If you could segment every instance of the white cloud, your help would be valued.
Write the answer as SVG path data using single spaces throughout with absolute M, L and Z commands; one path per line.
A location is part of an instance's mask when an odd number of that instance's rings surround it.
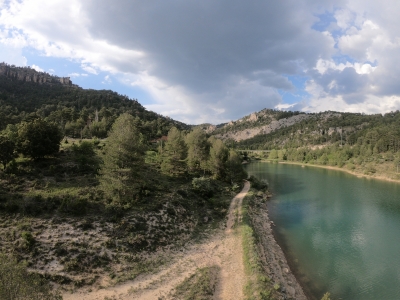
M 73 78 L 76 77 L 85 77 L 89 75 L 85 73 L 77 73 L 75 72 L 73 73 L 68 74 L 68 76 Z
M 30 67 L 32 68 L 39 72 L 44 72 L 44 70 L 38 66 L 34 64 Z
M 69 75 L 75 77 L 106 72 L 103 82 L 112 85 L 111 78 L 123 78 L 123 82 L 144 89 L 154 100 L 147 107 L 163 114 L 192 123 L 208 121 L 226 121 L 265 107 L 301 107 L 302 103 L 285 103 L 277 90 L 295 94 L 304 88 L 290 77 L 309 76 L 304 91 L 309 93 L 310 98 L 304 102 L 308 110 L 325 108 L 339 110 L 367 109 L 373 111 L 394 108 L 398 105 L 400 70 L 394 67 L 400 59 L 399 17 L 400 2 L 393 0 L 375 1 L 371 0 L 271 1 L 245 3 L 239 0 L 183 2 L 177 0 L 148 2 L 73 0 L 67 2 L 59 0 L 45 1 L 12 0 L 5 2 L 0 0 L 0 54 L 5 61 L 26 66 L 26 59 L 22 55 L 22 49 L 29 47 L 39 50 L 42 55 L 68 59 L 79 63 L 84 73 L 76 72 Z M 336 20 L 322 32 L 311 29 L 319 13 L 332 14 Z
M 103 79 L 102 84 L 111 84 L 112 82 L 112 80 L 111 80 L 109 75 L 107 75 L 104 77 L 104 81 Z
M 97 75 L 98 73 L 98 71 L 93 67 L 89 65 L 85 64 L 81 64 L 81 68 L 87 72 L 92 74 Z
M 0 60 L 9 64 L 12 64 L 20 66 L 26 66 L 27 64 L 27 58 L 22 55 L 22 51 L 21 48 L 17 48 L 12 46 L 2 44 L 0 48 Z

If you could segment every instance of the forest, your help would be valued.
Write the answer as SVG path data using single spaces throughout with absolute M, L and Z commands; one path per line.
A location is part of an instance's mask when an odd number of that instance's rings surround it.
M 115 284 L 156 268 L 165 263 L 167 258 L 150 254 L 165 247 L 176 247 L 201 234 L 203 229 L 213 226 L 224 218 L 232 197 L 241 187 L 247 175 L 242 168 L 242 157 L 220 140 L 208 135 L 204 131 L 146 110 L 137 101 L 110 91 L 83 90 L 78 87 L 23 82 L 0 76 L 0 128 L 0 214 L 3 221 L 0 227 L 0 299 L 60 299 L 60 290 L 50 288 L 49 281 L 64 290 L 93 284 L 101 276 L 105 276 Z M 55 272 L 51 266 L 54 260 L 61 268 Z M 63 238 L 66 228 L 70 228 L 69 239 Z M 90 232 L 91 239 L 84 238 Z M 6 275 L 13 280 L 5 280 Z M 150 258 L 143 259 L 144 254 Z
M 349 170 L 370 175 L 377 173 L 393 179 L 399 179 L 398 168 L 400 161 L 400 111 L 383 114 L 370 115 L 351 113 L 334 113 L 327 119 L 325 113 L 315 114 L 310 118 L 288 127 L 282 128 L 273 132 L 235 143 L 236 149 L 261 150 L 270 150 L 268 157 L 270 159 L 314 164 L 331 166 L 344 167 Z

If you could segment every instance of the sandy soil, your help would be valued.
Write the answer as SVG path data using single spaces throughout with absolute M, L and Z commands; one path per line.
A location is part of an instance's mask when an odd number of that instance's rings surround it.
M 228 219 L 225 229 L 220 229 L 215 232 L 208 238 L 200 244 L 192 244 L 188 245 L 178 253 L 171 255 L 171 263 L 166 265 L 162 270 L 157 273 L 139 276 L 134 281 L 129 281 L 117 286 L 96 290 L 85 289 L 79 290 L 73 293 L 65 293 L 63 296 L 65 300 L 73 299 L 92 300 L 117 299 L 171 299 L 171 295 L 175 287 L 187 277 L 194 273 L 197 269 L 202 267 L 216 265 L 220 267 L 220 272 L 215 292 L 214 299 L 243 299 L 243 289 L 246 279 L 243 262 L 243 253 L 241 236 L 235 233 L 233 229 L 236 224 L 241 221 L 241 204 L 251 185 L 247 181 L 242 191 L 232 200 L 228 214 Z

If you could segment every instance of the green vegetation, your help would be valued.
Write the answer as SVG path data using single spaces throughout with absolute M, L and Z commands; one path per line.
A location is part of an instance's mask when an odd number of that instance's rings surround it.
M 15 300 L 19 299 L 30 300 L 55 300 L 62 299 L 60 295 L 57 291 L 53 291 L 50 285 L 42 278 L 38 275 L 28 273 L 26 269 L 26 264 L 18 262 L 13 258 L 0 253 L 0 298 L 4 300 Z
M 59 152 L 60 143 L 62 139 L 62 135 L 57 125 L 47 122 L 39 118 L 30 121 L 19 124 L 18 129 L 18 139 L 17 146 L 18 152 L 22 154 L 27 157 L 35 159 L 42 158 L 48 155 L 53 155 Z
M 144 168 L 145 160 L 145 143 L 144 138 L 139 129 L 139 120 L 128 114 L 123 114 L 118 117 L 111 130 L 104 151 L 103 159 L 104 163 L 101 174 L 101 185 L 103 189 L 107 194 L 109 198 L 121 205 L 131 205 L 138 201 L 138 197 L 143 184 L 143 181 L 141 172 Z
M 328 292 L 326 293 L 325 293 L 323 297 L 322 296 L 321 300 L 331 300 L 330 295 L 330 293 Z
M 241 167 L 241 157 L 219 140 L 210 137 L 200 130 L 189 131 L 189 126 L 147 111 L 136 101 L 109 91 L 94 91 L 54 84 L 50 86 L 17 81 L 0 76 L 0 130 L 0 202 L 0 216 L 3 222 L 0 226 L 1 252 L 11 253 L 19 261 L 25 260 L 31 269 L 40 275 L 42 287 L 49 281 L 60 284 L 63 289 L 71 290 L 86 285 L 91 285 L 104 275 L 113 283 L 135 278 L 139 274 L 154 271 L 168 259 L 160 254 L 164 248 L 177 247 L 200 235 L 203 229 L 215 225 L 224 218 L 232 196 L 247 175 Z
M 175 288 L 175 292 L 172 296 L 173 299 L 190 300 L 209 300 L 214 299 L 213 295 L 215 291 L 219 269 L 219 266 L 211 266 L 209 267 L 205 267 L 197 270 L 196 273 L 187 278 L 180 284 Z
M 289 111 L 283 111 L 271 109 L 264 109 L 260 111 L 244 117 L 242 119 L 225 124 L 218 125 L 216 129 L 212 134 L 224 134 L 230 132 L 234 132 L 243 130 L 262 126 L 271 124 L 272 121 L 291 117 L 296 115 L 305 114 L 297 111 L 293 112 Z
M 251 220 L 248 213 L 249 202 L 251 202 L 254 197 L 255 190 L 253 187 L 243 201 L 242 213 L 243 219 L 240 229 L 243 241 L 244 259 L 245 270 L 247 275 L 247 281 L 244 292 L 245 292 L 246 299 L 253 300 L 264 300 L 275 299 L 275 294 L 273 289 L 277 290 L 269 278 L 265 276 L 257 250 L 257 236 L 251 224 Z
M 236 147 L 240 149 L 269 150 L 271 152 L 261 158 L 339 167 L 363 174 L 371 175 L 376 174 L 395 179 L 400 179 L 398 167 L 400 160 L 400 130 L 398 126 L 400 119 L 400 112 L 396 111 L 383 115 L 370 115 L 347 113 L 329 113 L 311 114 L 309 118 L 288 127 L 282 128 L 266 135 L 259 135 L 253 138 L 239 142 Z
M 173 125 L 180 129 L 189 129 L 189 126 L 147 110 L 136 100 L 109 90 L 99 90 L 83 89 L 76 86 L 67 86 L 59 84 L 39 84 L 32 82 L 25 82 L 5 76 L 0 76 L 0 130 L 4 130 L 10 124 L 16 124 L 39 117 L 48 122 L 58 124 L 63 135 L 75 138 L 105 138 L 116 118 L 123 113 L 128 113 L 141 119 L 143 123 L 143 131 L 148 138 L 153 139 L 165 135 Z

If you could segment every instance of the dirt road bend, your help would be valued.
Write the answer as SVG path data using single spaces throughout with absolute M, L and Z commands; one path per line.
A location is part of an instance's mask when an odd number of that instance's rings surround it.
M 173 257 L 170 263 L 157 273 L 138 276 L 135 280 L 126 282 L 120 285 L 101 289 L 82 289 L 72 293 L 65 293 L 62 299 L 69 300 L 75 299 L 90 300 L 119 299 L 123 300 L 128 299 L 134 299 L 153 300 L 161 299 L 165 300 L 170 299 L 175 287 L 181 283 L 187 277 L 195 273 L 198 268 L 215 265 L 219 266 L 220 270 L 214 296 L 214 300 L 239 300 L 244 298 L 243 289 L 246 279 L 243 262 L 243 252 L 241 236 L 234 231 L 235 225 L 241 223 L 241 207 L 243 199 L 250 188 L 250 183 L 246 182 L 241 192 L 232 199 L 228 213 L 226 228 L 218 230 L 200 244 L 196 244 L 188 245 Z

